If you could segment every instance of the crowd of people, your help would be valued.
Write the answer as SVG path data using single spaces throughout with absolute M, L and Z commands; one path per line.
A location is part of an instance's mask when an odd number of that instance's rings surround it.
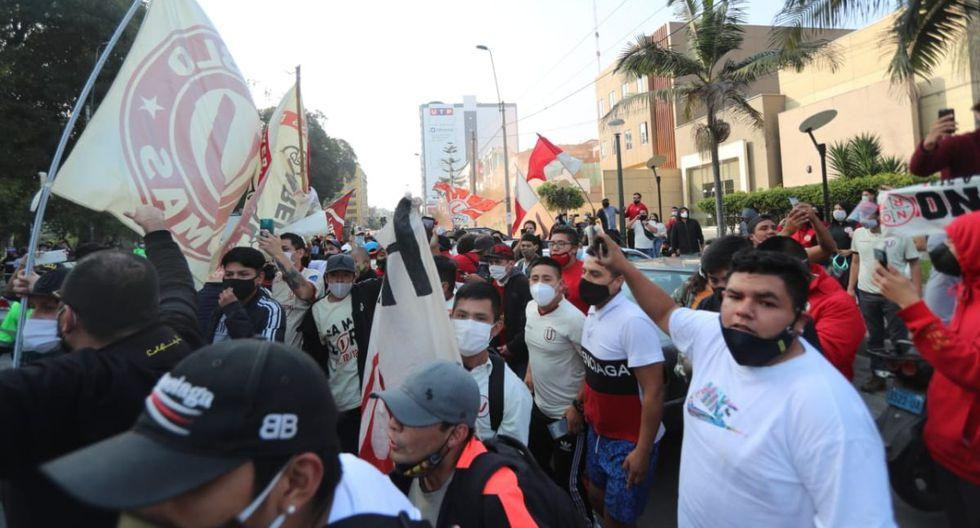
M 423 222 L 460 358 L 422 364 L 399 386 L 362 395 L 375 308 L 385 286 L 387 249 L 361 231 L 344 241 L 261 231 L 257 246 L 230 249 L 203 287 L 196 289 L 187 263 L 157 209 L 143 206 L 129 216 L 145 232 L 143 253 L 97 248 L 68 268 L 56 266 L 31 276 L 16 272 L 8 288 L 29 298 L 24 367 L 0 371 L 0 420 L 8 427 L 0 439 L 0 491 L 8 526 L 269 526 L 273 527 L 358 526 L 636 526 L 649 500 L 664 434 L 665 358 L 661 336 L 669 336 L 691 378 L 685 402 L 677 514 L 680 526 L 895 526 L 883 443 L 869 411 L 851 384 L 856 354 L 866 335 L 875 374 L 886 356 L 919 353 L 934 366 L 924 438 L 938 470 L 950 526 L 980 526 L 980 362 L 976 300 L 980 296 L 980 212 L 964 215 L 947 226 L 948 237 L 925 242 L 936 270 L 924 286 L 916 240 L 882 234 L 875 209 L 852 222 L 848 204 L 835 204 L 830 223 L 813 207 L 800 203 L 783 219 L 746 210 L 741 234 L 718 237 L 706 246 L 700 226 L 686 208 L 674 208 L 666 226 L 636 196 L 622 214 L 605 200 L 595 219 L 579 226 L 558 223 L 546 234 L 530 220 L 516 241 L 493 233 L 445 232 Z M 665 292 L 629 261 L 620 245 L 652 255 L 700 255 L 700 270 L 677 292 Z M 386 475 L 358 457 L 363 396 L 379 399 L 385 405 L 392 472 Z M 615 231 L 620 213 L 629 221 L 625 241 Z M 875 375 L 861 390 L 882 390 L 884 379 Z M 875 201 L 876 189 L 867 189 L 862 200 Z

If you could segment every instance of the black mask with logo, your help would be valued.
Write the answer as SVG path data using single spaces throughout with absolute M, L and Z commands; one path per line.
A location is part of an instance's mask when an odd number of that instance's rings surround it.
M 243 301 L 252 295 L 256 288 L 255 279 L 233 279 L 225 278 L 222 285 L 226 288 L 231 288 L 236 297 L 239 301 Z
M 789 349 L 798 334 L 790 325 L 773 338 L 762 338 L 753 334 L 735 329 L 722 327 L 722 334 L 725 342 L 734 360 L 740 365 L 750 367 L 759 367 L 767 365 Z
M 612 296 L 608 285 L 598 284 L 583 278 L 579 284 L 579 294 L 581 299 L 589 305 L 593 306 L 597 306 L 605 302 Z

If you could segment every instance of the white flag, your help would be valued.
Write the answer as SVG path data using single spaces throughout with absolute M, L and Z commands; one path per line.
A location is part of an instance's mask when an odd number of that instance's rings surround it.
M 409 198 L 403 198 L 398 204 L 392 220 L 380 233 L 378 240 L 387 250 L 388 254 L 383 286 L 374 317 L 366 359 L 363 385 L 359 456 L 386 473 L 392 469 L 387 434 L 388 417 L 386 408 L 382 401 L 370 398 L 371 393 L 399 386 L 417 366 L 436 360 L 460 361 L 455 334 L 449 319 L 440 282 L 419 213 Z
M 133 230 L 141 230 L 122 214 L 133 211 L 140 203 L 163 209 L 166 223 L 187 258 L 196 280 L 205 281 L 213 253 L 218 249 L 223 226 L 258 168 L 260 121 L 247 86 L 222 39 L 201 9 L 193 0 L 157 0 L 152 3 L 128 55 L 107 94 L 57 176 L 52 192 L 95 211 L 108 211 Z

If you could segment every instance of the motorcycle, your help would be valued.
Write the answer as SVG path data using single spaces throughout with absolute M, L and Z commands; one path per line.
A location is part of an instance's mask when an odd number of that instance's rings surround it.
M 913 349 L 908 353 L 895 356 L 868 351 L 868 354 L 882 359 L 889 374 L 886 396 L 887 405 L 877 418 L 876 422 L 885 445 L 890 484 L 897 495 L 912 507 L 924 511 L 938 511 L 943 509 L 936 481 L 935 465 L 928 453 L 922 437 L 926 416 L 926 391 L 934 369 Z

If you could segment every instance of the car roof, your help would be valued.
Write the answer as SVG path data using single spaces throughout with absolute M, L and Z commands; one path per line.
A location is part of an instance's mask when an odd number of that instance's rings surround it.
M 700 259 L 688 257 L 664 257 L 660 258 L 638 261 L 632 262 L 638 269 L 654 271 L 658 270 L 669 271 L 675 271 L 691 273 L 696 273 L 700 268 Z

